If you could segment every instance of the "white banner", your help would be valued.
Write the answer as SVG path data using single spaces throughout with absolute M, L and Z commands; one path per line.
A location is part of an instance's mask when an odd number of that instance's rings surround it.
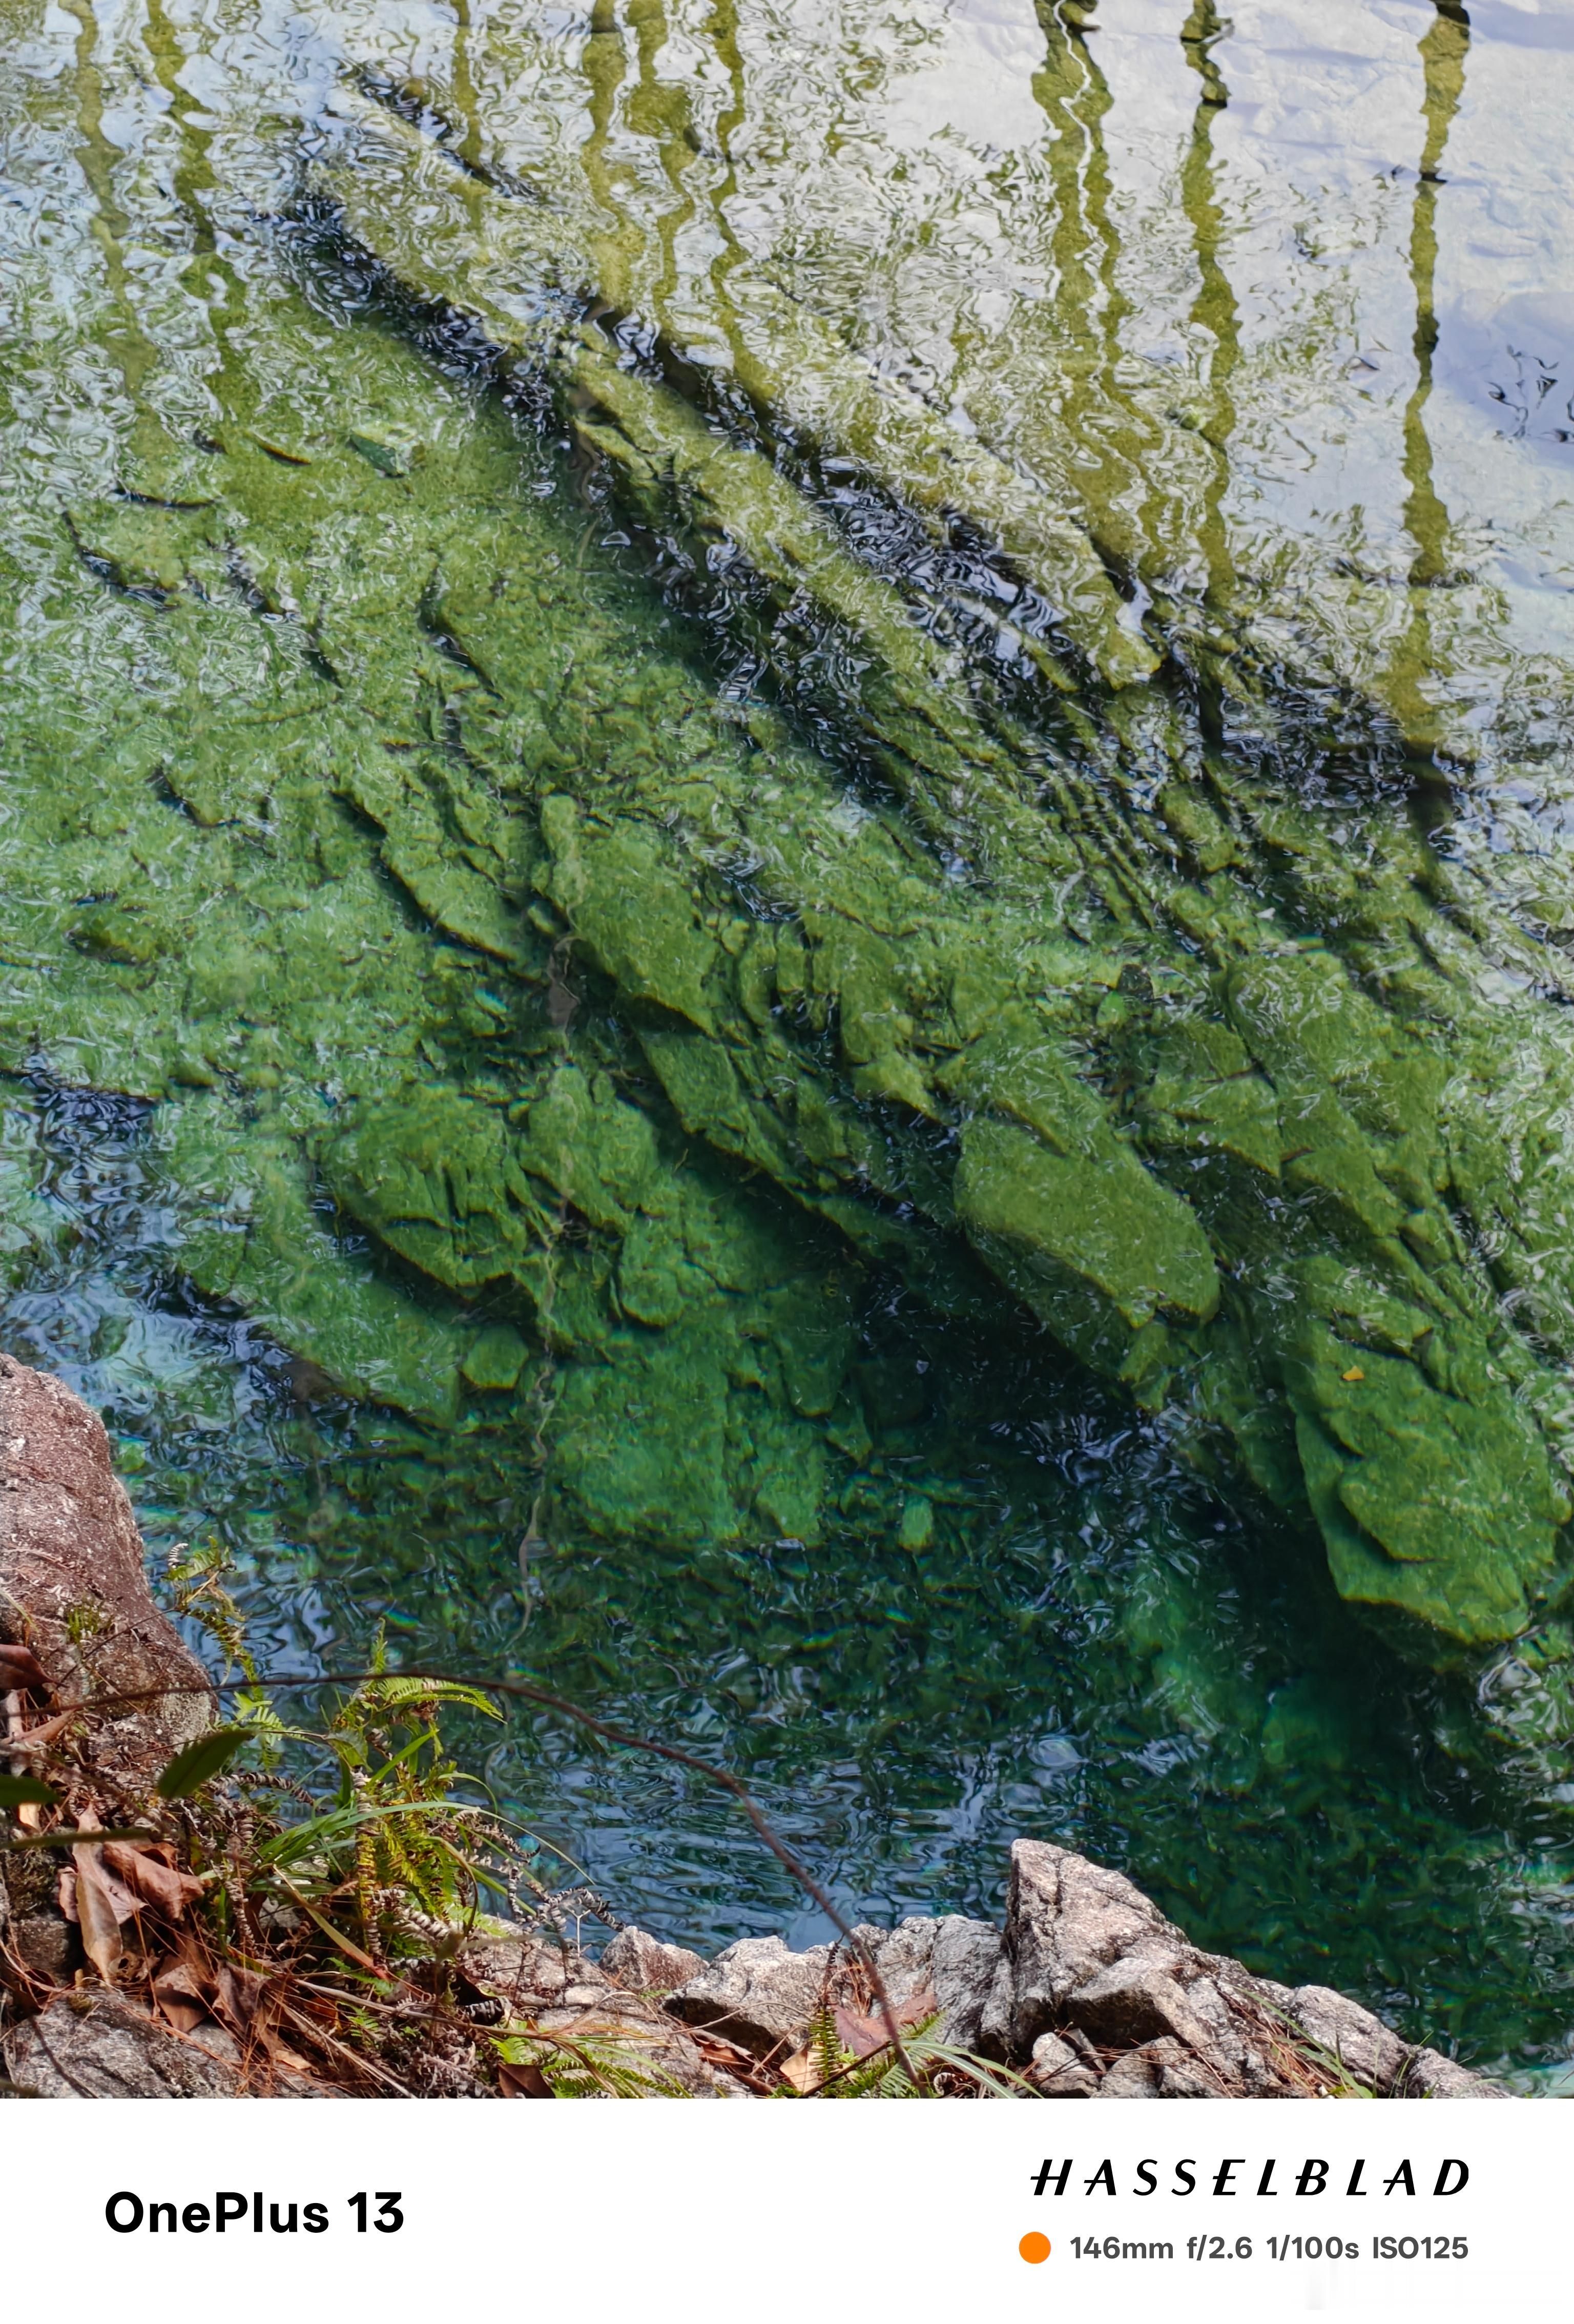
M 9 2311 L 109 2301 L 117 2324 L 160 2324 L 202 2310 L 229 2324 L 465 2310 L 789 2319 L 1028 2317 L 1274 2319 L 1312 2312 L 1553 2317 L 1574 2311 L 1561 2209 L 1574 2153 L 1574 2115 L 1555 2102 L 716 2103 L 654 2100 L 621 2103 L 159 2102 L 0 2104 L 0 2231 Z

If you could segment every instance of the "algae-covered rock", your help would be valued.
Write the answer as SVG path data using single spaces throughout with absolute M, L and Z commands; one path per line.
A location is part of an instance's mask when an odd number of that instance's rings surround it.
M 60 628 L 9 715 L 20 783 L 3 918 L 0 1063 L 143 1097 L 191 1281 L 247 1312 L 348 1392 L 446 1420 L 466 1396 L 513 1399 L 523 1457 L 545 1463 L 553 1510 L 604 1540 L 815 1539 L 860 1438 L 845 1386 L 859 1304 L 888 1271 L 941 1312 L 1024 1316 L 1167 1424 L 1195 1457 L 1320 1526 L 1339 1590 L 1437 1639 L 1478 1646 L 1518 1632 L 1560 1573 L 1574 1299 L 1565 1244 L 1568 965 L 1444 861 L 1380 787 L 1330 810 L 1284 779 L 1260 737 L 1216 733 L 1183 694 L 1147 681 L 1027 695 L 994 683 L 924 622 L 747 429 L 729 430 L 626 338 L 578 318 L 554 222 L 366 108 L 314 171 L 341 205 L 337 241 L 311 218 L 290 228 L 304 290 L 265 265 L 269 361 L 204 337 L 203 420 L 179 431 L 124 377 L 143 480 L 128 495 L 114 435 L 80 454 L 69 528 L 18 524 Z M 656 594 L 595 564 L 561 507 L 529 491 L 509 411 L 417 345 L 437 311 L 552 411 L 653 550 L 749 593 L 760 687 L 717 696 Z M 368 254 L 425 305 L 321 343 L 323 281 L 365 281 Z M 124 290 L 83 244 L 78 338 L 125 328 Z M 215 324 L 202 302 L 143 320 L 148 380 Z M 50 707 L 91 650 L 95 731 L 67 750 Z M 1271 699 L 1273 673 L 1243 652 L 1238 683 Z

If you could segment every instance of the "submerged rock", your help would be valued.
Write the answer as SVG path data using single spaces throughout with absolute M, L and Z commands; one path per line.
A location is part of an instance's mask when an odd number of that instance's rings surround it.
M 415 151 L 391 171 L 371 152 L 329 173 L 354 230 L 411 287 L 463 309 L 515 360 L 558 368 L 565 419 L 656 527 L 721 535 L 780 598 L 810 587 L 825 620 L 855 636 L 862 675 L 853 721 L 924 846 L 905 845 L 877 813 L 837 835 L 843 806 L 790 751 L 769 750 L 766 793 L 718 760 L 709 789 L 645 758 L 612 795 L 567 776 L 539 788 L 537 886 L 621 1001 L 684 1127 L 833 1221 L 863 1253 L 893 1259 L 934 1293 L 944 1281 L 934 1242 L 958 1235 L 1071 1351 L 1149 1408 L 1189 1413 L 1199 1458 L 1219 1461 L 1223 1442 L 1258 1488 L 1320 1528 L 1340 1593 L 1427 1634 L 1477 1646 L 1515 1636 L 1558 1584 L 1574 1446 L 1565 1380 L 1546 1350 L 1574 1353 L 1574 1287 L 1553 1222 L 1570 1194 L 1556 1121 L 1574 1086 L 1569 1037 L 1553 995 L 1568 988 L 1567 963 L 1451 873 L 1384 800 L 1352 807 L 1342 836 L 1247 752 L 1220 753 L 1165 692 L 1054 703 L 1033 732 L 971 690 L 831 536 L 781 562 L 787 488 L 768 458 L 709 432 L 679 394 L 588 332 L 522 328 L 508 286 L 540 223 L 433 175 Z M 479 763 L 510 663 L 497 590 L 451 560 L 445 616 L 494 692 L 460 712 Z M 431 203 L 452 214 L 434 241 Z
M 495 404 L 456 438 L 440 374 L 391 331 L 345 340 L 341 417 L 283 461 L 276 406 L 310 407 L 323 363 L 317 327 L 281 284 L 269 330 L 286 387 L 226 358 L 223 426 L 176 448 L 161 490 L 86 484 L 40 555 L 81 623 L 107 622 L 92 736 L 66 749 L 43 714 L 65 678 L 39 647 L 38 695 L 8 714 L 19 770 L 3 933 L 20 961 L 0 992 L 0 1067 L 126 1092 L 150 1107 L 149 1160 L 180 1214 L 179 1267 L 346 1393 L 448 1424 L 465 1398 L 513 1399 L 521 1465 L 545 1463 L 543 1522 L 557 1534 L 691 1548 L 769 1537 L 821 1539 L 869 1420 L 849 1370 L 863 1301 L 895 1270 L 941 1314 L 1054 1340 L 1168 1425 L 1195 1460 L 1320 1530 L 1337 1589 L 1433 1658 L 1514 1637 L 1553 1600 L 1566 1568 L 1574 1275 L 1560 1222 L 1574 1194 L 1561 1120 L 1574 1095 L 1566 960 L 1442 858 L 1379 785 L 1331 812 L 1285 778 L 1272 744 L 1274 669 L 1241 662 L 1265 719 L 1215 740 L 1184 687 L 1155 679 L 1008 698 L 926 627 L 761 449 L 717 428 L 675 383 L 539 285 L 547 221 L 375 106 L 382 126 L 319 164 L 347 227 L 397 281 L 472 323 L 527 392 L 551 384 L 564 425 L 672 557 L 759 591 L 758 653 L 788 706 L 814 709 L 822 752 L 762 699 L 723 699 L 677 650 L 661 604 L 568 569 L 569 529 L 519 487 L 519 445 Z M 202 676 L 226 655 L 248 674 L 220 701 Z M 428 447 L 423 462 L 372 462 L 360 442 Z

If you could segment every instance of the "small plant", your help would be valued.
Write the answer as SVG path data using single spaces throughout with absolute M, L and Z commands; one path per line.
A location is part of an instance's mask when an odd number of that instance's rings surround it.
M 367 1675 L 345 1692 L 323 1728 L 285 1723 L 272 1707 L 250 1655 L 223 1553 L 216 1545 L 170 1561 L 176 1606 L 203 1627 L 245 1683 L 235 1690 L 236 1714 L 177 1755 L 144 1791 L 118 1779 L 95 1754 L 92 1704 L 39 1724 L 30 1739 L 28 1775 L 5 1776 L 0 1803 L 23 1824 L 9 1846 L 61 1851 L 59 1898 L 100 1979 L 138 1993 L 179 2033 L 216 2019 L 258 2072 L 305 2072 L 356 2090 L 419 2091 L 444 2067 L 459 2073 L 496 2067 L 491 2023 L 509 2017 L 466 1979 L 461 1956 L 477 1933 L 510 1939 L 548 1898 L 532 1845 L 488 1804 L 457 1795 L 464 1778 L 442 1744 L 440 1713 L 451 1705 L 497 1717 L 486 1695 L 461 1682 L 409 1677 L 389 1669 L 381 1636 Z M 611 2094 L 666 2086 L 613 2044 L 548 2036 L 509 2022 L 504 2034 L 538 2042 L 551 2084 Z M 0 1966 L 23 2006 L 41 2006 L 48 1995 L 16 1963 Z M 489 1903 L 512 1917 L 489 1920 Z
M 781 2094 L 830 2098 L 964 2097 L 1035 2098 L 1041 2094 L 1013 2070 L 935 2037 L 942 2013 L 935 2008 L 909 2020 L 907 2013 L 898 2013 L 906 2065 L 874 2020 L 825 2004 L 814 2015 L 806 2045 L 785 2069 Z
M 687 2095 L 680 2084 L 654 2066 L 625 2032 L 613 2036 L 587 2027 L 569 2035 L 538 2030 L 500 2037 L 495 2043 L 502 2085 L 518 2084 L 518 2095 L 561 2098 L 636 2098 Z

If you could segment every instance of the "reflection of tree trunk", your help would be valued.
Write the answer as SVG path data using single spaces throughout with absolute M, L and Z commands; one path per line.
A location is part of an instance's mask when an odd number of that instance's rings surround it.
M 218 378 L 209 383 L 222 410 L 230 415 L 244 409 L 252 395 L 244 364 L 237 360 L 230 343 L 226 310 L 239 315 L 244 311 L 245 293 L 219 247 L 207 204 L 216 182 L 208 155 L 212 134 L 193 118 L 204 110 L 179 83 L 187 55 L 161 0 L 147 0 L 146 35 L 160 84 L 170 100 L 170 118 L 179 139 L 179 152 L 171 177 L 177 200 L 190 223 L 193 248 L 185 272 L 188 288 L 209 314 L 218 361 Z
M 738 188 L 730 141 L 746 119 L 746 77 L 740 48 L 734 0 L 715 0 L 705 26 L 715 51 L 727 74 L 732 95 L 731 104 L 716 119 L 716 135 L 723 170 L 713 190 L 710 207 L 723 245 L 710 267 L 711 281 L 720 308 L 731 324 L 726 280 L 734 269 L 746 263 L 746 254 L 732 230 L 725 207 Z M 729 327 L 729 339 L 735 339 L 735 333 Z
M 594 0 L 590 34 L 581 51 L 581 69 L 590 89 L 591 133 L 581 150 L 581 161 L 589 190 L 603 211 L 621 218 L 624 213 L 613 188 L 607 153 L 619 90 L 627 68 L 622 37 L 617 23 L 615 0 Z M 590 239 L 599 263 L 597 288 L 608 305 L 619 308 L 627 305 L 631 270 L 627 251 L 621 247 L 617 236 L 594 232 Z
M 629 22 L 636 39 L 639 80 L 625 102 L 624 114 L 629 129 L 653 141 L 675 200 L 659 210 L 655 223 L 661 253 L 659 269 L 652 290 L 655 309 L 666 320 L 678 286 L 677 235 L 695 215 L 695 203 L 683 180 L 698 151 L 688 89 L 683 82 L 667 82 L 660 78 L 657 65 L 667 41 L 668 25 L 663 0 L 629 0 Z
M 1438 251 L 1436 217 L 1440 165 L 1463 90 L 1470 20 L 1459 0 L 1435 0 L 1437 17 L 1418 46 L 1424 70 L 1424 115 L 1426 132 L 1413 214 L 1409 264 L 1415 294 L 1414 354 L 1417 377 L 1404 415 L 1404 473 L 1409 488 L 1404 518 L 1418 551 L 1409 576 L 1415 586 L 1433 583 L 1448 571 L 1449 517 L 1433 484 L 1431 451 L 1425 424 L 1438 333 L 1433 296 Z
M 460 134 L 452 149 L 473 169 L 483 164 L 483 155 L 479 111 L 471 61 L 473 27 L 469 0 L 451 0 L 455 19 L 451 71 L 452 101 Z
M 639 309 L 665 331 L 680 286 L 677 238 L 695 215 L 695 203 L 683 180 L 698 151 L 687 85 L 662 79 L 657 68 L 669 33 L 664 0 L 628 0 L 627 23 L 635 44 L 637 78 L 625 90 L 629 60 L 613 0 L 595 0 L 591 35 L 582 52 L 582 70 L 591 88 L 592 132 L 581 153 L 586 181 L 601 208 L 618 220 L 621 232 L 592 234 L 598 258 L 598 288 L 608 307 Z M 621 127 L 653 144 L 675 200 L 637 216 L 628 198 L 624 168 L 608 157 L 619 115 L 621 91 Z
M 1424 416 L 1431 391 L 1438 329 L 1434 301 L 1438 249 L 1436 213 L 1439 168 L 1462 93 L 1470 22 L 1459 0 L 1435 0 L 1436 18 L 1418 46 L 1424 74 L 1423 112 L 1425 134 L 1412 219 L 1410 269 L 1416 300 L 1413 338 L 1415 381 L 1404 412 L 1403 465 L 1407 489 L 1403 519 L 1416 550 L 1409 569 L 1410 618 L 1391 665 L 1387 693 L 1414 754 L 1424 757 L 1436 744 L 1439 722 L 1426 687 L 1438 661 L 1429 591 L 1450 570 L 1449 515 L 1435 488 L 1431 449 Z
M 1054 316 L 1062 336 L 1066 383 L 1058 419 L 1079 447 L 1077 485 L 1089 503 L 1093 537 L 1134 575 L 1146 566 L 1152 531 L 1142 452 L 1152 442 L 1152 429 L 1119 389 L 1120 327 L 1129 309 L 1118 285 L 1120 236 L 1109 215 L 1110 177 L 1101 129 L 1114 99 L 1083 35 L 1093 11 L 1071 0 L 1036 0 L 1036 14 L 1047 44 L 1045 64 L 1034 77 L 1033 90 L 1054 133 L 1047 157 L 1057 208 L 1049 249 L 1055 272 Z
M 1239 359 L 1238 314 L 1231 288 L 1218 256 L 1224 227 L 1216 192 L 1211 139 L 1214 114 L 1228 103 L 1228 89 L 1210 51 L 1225 32 L 1213 0 L 1195 0 L 1181 37 L 1186 58 L 1202 82 L 1192 137 L 1182 171 L 1182 201 L 1194 237 L 1201 287 L 1191 310 L 1192 319 L 1209 332 L 1213 349 L 1209 373 L 1211 407 L 1204 432 L 1214 455 L 1206 485 L 1200 539 L 1207 567 L 1209 601 L 1220 609 L 1229 605 L 1235 577 L 1223 509 L 1229 475 L 1227 449 L 1238 417 L 1229 386 Z
M 139 327 L 128 291 L 123 244 L 129 222 L 115 198 L 113 174 L 119 152 L 103 134 L 103 83 L 96 60 L 99 28 L 89 0 L 65 0 L 81 29 L 76 44 L 75 92 L 79 142 L 76 155 L 96 203 L 94 237 L 101 250 L 113 311 L 103 328 L 101 343 L 120 371 L 131 399 L 140 405 L 143 383 L 158 360 L 156 351 Z

